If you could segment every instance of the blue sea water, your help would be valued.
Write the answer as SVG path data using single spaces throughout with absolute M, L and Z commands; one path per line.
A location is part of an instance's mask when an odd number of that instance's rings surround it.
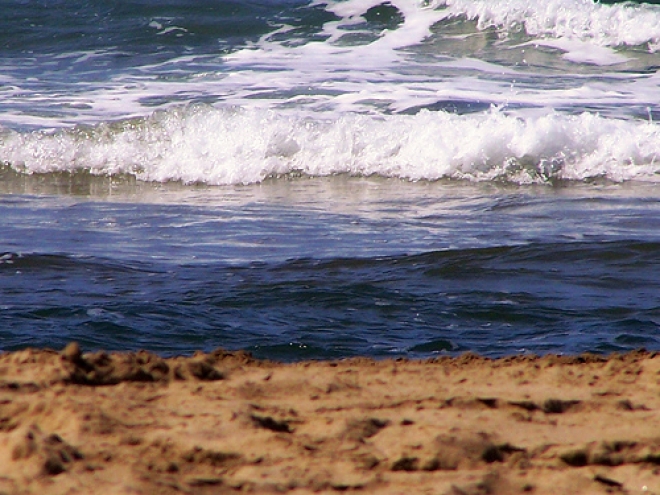
M 0 0 L 0 351 L 35 346 L 61 347 L 75 339 L 86 349 L 151 350 L 168 356 L 219 347 L 250 350 L 260 357 L 287 360 L 356 356 L 420 358 L 471 351 L 490 356 L 532 353 L 608 352 L 660 347 L 660 189 L 660 6 L 645 2 L 600 3 L 589 0 L 382 0 L 136 1 L 132 2 Z

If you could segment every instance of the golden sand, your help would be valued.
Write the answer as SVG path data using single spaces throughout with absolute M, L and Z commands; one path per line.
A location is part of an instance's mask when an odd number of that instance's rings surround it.
M 577 494 L 600 493 L 660 494 L 660 355 L 640 351 L 623 355 L 562 357 L 520 357 L 492 360 L 471 355 L 425 361 L 356 359 L 330 362 L 276 363 L 252 359 L 248 354 L 220 351 L 183 358 L 163 359 L 147 352 L 82 354 L 74 343 L 61 352 L 31 349 L 0 355 L 0 494 L 119 494 L 318 493 L 351 492 L 387 494 Z

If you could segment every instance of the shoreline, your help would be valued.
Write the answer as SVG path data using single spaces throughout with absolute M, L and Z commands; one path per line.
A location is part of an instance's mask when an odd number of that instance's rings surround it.
M 164 493 L 330 493 L 349 490 L 364 493 L 504 494 L 521 493 L 660 493 L 660 353 L 640 351 L 604 356 L 587 354 L 575 356 L 516 356 L 492 359 L 471 354 L 425 360 L 352 358 L 347 360 L 286 363 L 257 360 L 247 353 L 218 350 L 189 357 L 162 358 L 152 353 L 81 353 L 76 343 L 61 351 L 32 349 L 0 354 L 0 493 L 14 494 L 33 493 Z

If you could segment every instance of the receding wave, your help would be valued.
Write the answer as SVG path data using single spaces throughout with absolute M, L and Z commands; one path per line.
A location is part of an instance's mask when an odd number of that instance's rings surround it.
M 507 106 L 515 108 L 551 107 L 575 112 L 597 110 L 610 116 L 637 116 L 658 111 L 657 51 L 660 46 L 660 9 L 657 5 L 626 3 L 607 5 L 589 0 L 351 0 L 316 0 L 308 2 L 259 2 L 235 19 L 230 8 L 219 6 L 209 12 L 200 6 L 172 6 L 172 17 L 166 11 L 108 9 L 109 25 L 90 23 L 95 42 L 83 51 L 67 37 L 47 31 L 33 49 L 35 57 L 11 56 L 2 59 L 0 123 L 13 128 L 53 128 L 141 116 L 186 102 L 202 102 L 225 106 L 272 108 L 339 114 L 410 112 L 420 108 Z M 5 26 L 9 34 L 24 26 L 22 14 Z M 7 40 L 10 53 L 22 48 Z M 119 46 L 113 41 L 116 36 L 127 41 Z M 68 11 L 66 17 L 80 14 Z
M 484 113 L 463 115 L 444 112 L 422 111 L 415 115 L 392 115 L 376 116 L 348 114 L 329 121 L 257 109 L 217 109 L 207 106 L 191 106 L 155 113 L 150 117 L 56 131 L 6 132 L 0 136 L 0 159 L 7 167 L 25 174 L 64 172 L 111 176 L 129 174 L 143 181 L 201 183 L 213 185 L 249 184 L 284 175 L 326 176 L 336 174 L 363 176 L 375 175 L 417 181 L 422 180 L 455 179 L 474 181 L 500 181 L 520 184 L 586 180 L 601 178 L 613 181 L 657 181 L 660 171 L 660 127 L 653 122 L 609 119 L 595 114 L 565 115 L 550 111 L 543 116 L 523 118 L 512 116 L 496 109 Z

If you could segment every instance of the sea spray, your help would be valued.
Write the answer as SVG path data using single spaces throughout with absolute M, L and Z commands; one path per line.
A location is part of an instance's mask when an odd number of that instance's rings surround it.
M 146 181 L 222 184 L 245 184 L 263 181 L 267 177 L 296 173 L 317 176 L 344 174 L 359 176 L 377 175 L 412 180 L 462 179 L 475 181 L 496 180 L 514 183 L 539 183 L 558 180 L 584 180 L 600 177 L 616 181 L 636 180 L 655 181 L 660 168 L 660 127 L 652 122 L 606 119 L 593 114 L 565 115 L 550 111 L 545 115 L 523 119 L 496 109 L 484 113 L 465 115 L 442 112 L 422 111 L 415 115 L 345 115 L 335 120 L 303 118 L 260 109 L 219 109 L 200 105 L 158 112 L 149 117 L 50 132 L 6 133 L 0 140 L 0 159 L 15 170 L 30 174 L 37 173 L 85 171 L 96 175 L 129 174 Z

